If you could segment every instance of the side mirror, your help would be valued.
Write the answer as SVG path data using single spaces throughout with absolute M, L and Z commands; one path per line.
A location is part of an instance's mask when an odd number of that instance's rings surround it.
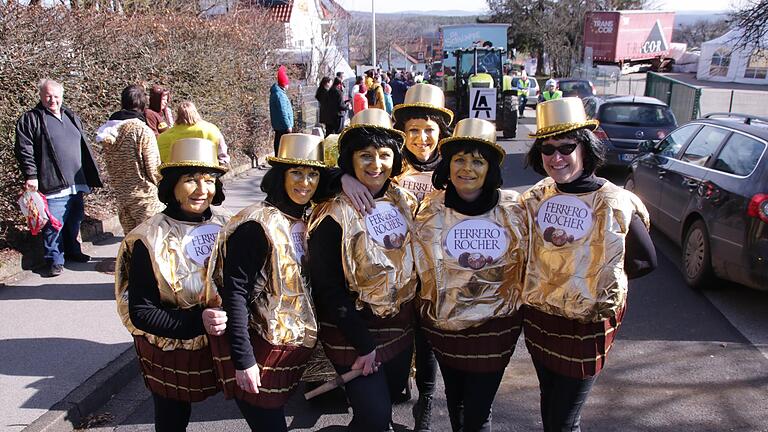
M 656 145 L 654 141 L 652 140 L 648 140 L 641 142 L 638 147 L 639 152 L 642 153 L 652 153 L 655 151 Z

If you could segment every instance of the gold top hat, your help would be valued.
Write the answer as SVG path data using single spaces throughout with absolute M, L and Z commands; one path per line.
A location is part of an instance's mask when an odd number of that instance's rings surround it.
M 299 133 L 288 133 L 281 136 L 277 155 L 268 157 L 267 161 L 272 165 L 279 163 L 294 165 L 300 165 L 316 167 L 325 167 L 324 156 L 323 139 L 321 136 Z
M 404 133 L 393 128 L 391 118 L 386 111 L 378 108 L 370 108 L 361 111 L 354 115 L 350 123 L 341 133 L 338 138 L 339 148 L 344 147 L 344 139 L 347 133 L 353 130 L 361 128 L 370 128 L 384 132 L 388 134 L 398 141 L 398 147 L 401 148 L 404 143 L 405 137 Z
M 489 146 L 495 150 L 501 155 L 499 163 L 500 165 L 506 153 L 502 147 L 496 144 L 496 128 L 494 123 L 482 119 L 472 118 L 468 118 L 459 121 L 454 128 L 453 136 L 440 140 L 438 147 L 442 155 L 444 145 L 453 142 L 478 142 Z
M 392 115 L 396 121 L 402 121 L 407 116 L 408 108 L 423 108 L 427 110 L 432 110 L 443 117 L 447 125 L 451 124 L 454 115 L 453 112 L 445 107 L 445 99 L 443 91 L 438 86 L 422 83 L 411 86 L 407 91 L 403 103 L 395 106 Z
M 217 150 L 217 145 L 213 142 L 209 140 L 200 138 L 183 138 L 172 143 L 169 160 L 159 166 L 159 170 L 162 171 L 167 168 L 176 167 L 195 167 L 210 168 L 224 173 L 228 169 L 220 165 L 218 161 Z
M 529 134 L 529 138 L 545 138 L 569 132 L 577 129 L 586 128 L 594 130 L 598 127 L 599 121 L 587 118 L 582 101 L 577 97 L 566 97 L 564 98 L 547 101 L 539 103 L 536 108 L 537 124 L 537 129 L 535 133 Z

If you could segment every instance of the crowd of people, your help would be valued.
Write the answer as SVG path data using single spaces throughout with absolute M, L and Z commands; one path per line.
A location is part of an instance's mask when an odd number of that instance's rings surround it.
M 496 125 L 482 119 L 455 120 L 439 87 L 423 83 L 401 86 L 402 76 L 374 75 L 360 79 L 353 92 L 368 103 L 345 124 L 350 105 L 341 75 L 322 80 L 316 96 L 326 111 L 320 116 L 328 134 L 337 134 L 338 166 L 328 166 L 324 149 L 331 138 L 293 132 L 293 122 L 278 112 L 273 117 L 276 149 L 260 187 L 268 195 L 232 216 L 217 207 L 225 200 L 221 175 L 227 171 L 223 138 L 216 127 L 202 120 L 191 102 L 180 103 L 173 123 L 167 90 L 152 87 L 149 105 L 140 85 L 123 90 L 120 109 L 100 130 L 111 180 L 133 185 L 114 189 L 121 197 L 119 212 L 126 234 L 117 256 L 115 290 L 119 314 L 134 339 L 142 373 L 154 400 L 156 431 L 186 431 L 193 404 L 221 391 L 234 400 L 253 431 L 287 431 L 284 408 L 314 352 L 321 350 L 342 381 L 352 413 L 349 431 L 392 431 L 392 403 L 401 400 L 414 364 L 418 399 L 414 407 L 414 431 L 431 431 L 438 367 L 442 376 L 452 431 L 491 431 L 492 404 L 521 333 L 539 379 L 543 431 L 580 431 L 580 411 L 605 363 L 626 309 L 627 280 L 648 274 L 657 265 L 646 208 L 635 195 L 594 174 L 605 159 L 604 145 L 592 133 L 598 122 L 588 119 L 578 98 L 556 98 L 537 105 L 537 129 L 525 162 L 545 178 L 521 194 L 501 188 L 504 150 L 496 141 Z M 76 226 L 82 218 L 82 194 L 101 183 L 78 117 L 61 105 L 63 88 L 48 79 L 40 85 L 41 103 L 19 120 L 16 150 L 29 189 L 39 190 L 66 213 L 63 229 L 46 237 L 46 256 L 54 266 L 66 259 L 85 259 L 76 242 Z M 278 111 L 288 80 L 282 68 L 270 93 Z

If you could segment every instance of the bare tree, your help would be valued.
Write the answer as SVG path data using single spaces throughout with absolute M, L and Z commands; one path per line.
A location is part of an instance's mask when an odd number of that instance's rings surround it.
M 691 48 L 700 47 L 702 43 L 722 35 L 728 31 L 730 24 L 727 19 L 723 19 L 715 21 L 700 20 L 690 24 L 681 25 L 676 28 L 673 37 L 673 42 L 680 42 L 685 43 Z
M 743 6 L 731 15 L 730 21 L 739 29 L 740 35 L 736 45 L 736 49 L 766 49 L 766 44 L 765 39 L 768 32 L 768 0 L 745 0 Z

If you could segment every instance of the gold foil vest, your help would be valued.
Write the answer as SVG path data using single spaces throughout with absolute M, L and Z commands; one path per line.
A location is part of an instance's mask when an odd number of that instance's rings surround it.
M 357 212 L 344 193 L 320 204 L 315 208 L 310 218 L 309 229 L 310 234 L 326 217 L 330 217 L 340 225 L 342 230 L 342 264 L 348 287 L 353 293 L 357 294 L 356 307 L 359 311 L 367 305 L 376 316 L 384 318 L 394 316 L 399 312 L 400 306 L 414 298 L 417 284 L 411 244 L 413 224 L 413 216 L 417 203 L 416 199 L 411 194 L 395 185 L 390 184 L 384 195 L 375 200 L 378 207 L 385 206 L 393 206 L 399 213 L 400 217 L 389 219 L 393 212 L 363 216 Z M 368 233 L 368 225 L 374 232 Z M 386 232 L 383 239 L 379 238 Z
M 270 253 L 253 286 L 249 300 L 249 326 L 272 345 L 282 345 L 303 346 L 313 349 L 317 340 L 317 323 L 311 298 L 306 249 L 306 235 L 307 227 L 304 221 L 287 216 L 275 207 L 262 202 L 250 206 L 242 210 L 225 225 L 220 234 L 211 258 L 209 269 L 209 298 L 217 295 L 217 289 L 223 286 L 223 266 L 227 256 L 226 243 L 233 232 L 244 223 L 251 221 L 257 222 L 263 228 L 270 246 Z
M 511 315 L 520 308 L 524 277 L 527 243 L 527 219 L 516 192 L 499 190 L 499 204 L 483 215 L 467 216 L 445 206 L 445 191 L 437 190 L 425 198 L 416 217 L 414 251 L 417 271 L 421 281 L 420 300 L 420 316 L 439 329 L 457 331 L 480 325 L 491 319 Z
M 637 213 L 648 228 L 649 218 L 646 208 L 637 196 L 609 182 L 594 192 L 579 194 L 567 194 L 559 192 L 552 178 L 546 178 L 522 194 L 521 199 L 529 217 L 530 241 L 526 279 L 523 294 L 523 302 L 546 313 L 584 322 L 596 322 L 613 317 L 625 303 L 627 291 L 627 278 L 624 270 L 625 240 L 633 214 Z
M 188 340 L 160 337 L 140 330 L 134 327 L 129 317 L 128 280 L 132 252 L 135 241 L 141 241 L 146 247 L 152 260 L 153 273 L 157 281 L 161 302 L 168 308 L 188 309 L 196 306 L 205 305 L 205 292 L 206 268 L 192 260 L 185 251 L 184 237 L 196 228 L 208 224 L 223 226 L 229 216 L 223 211 L 212 209 L 213 215 L 209 221 L 198 223 L 179 221 L 160 213 L 156 214 L 129 233 L 122 242 L 117 255 L 115 271 L 115 290 L 118 312 L 126 328 L 135 336 L 145 336 L 150 343 L 166 351 L 177 349 L 196 350 L 207 346 L 207 338 L 204 334 Z M 215 238 L 202 247 L 213 247 Z
M 402 173 L 393 179 L 396 184 L 411 193 L 420 201 L 428 194 L 434 190 L 432 183 L 432 177 L 433 171 L 419 171 L 409 164 L 405 158 L 403 158 L 403 165 L 404 165 Z

